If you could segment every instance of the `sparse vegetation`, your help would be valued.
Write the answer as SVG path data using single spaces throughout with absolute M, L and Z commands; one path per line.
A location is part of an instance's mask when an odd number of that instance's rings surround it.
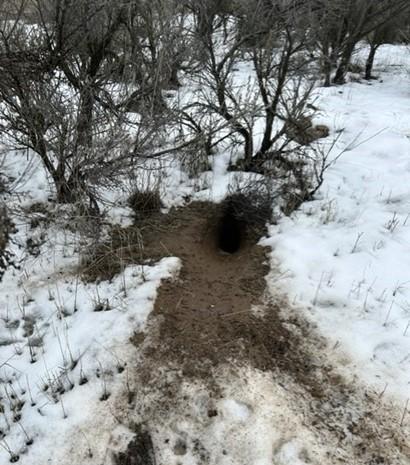
M 233 188 L 231 186 L 231 191 L 222 203 L 222 210 L 229 210 L 236 219 L 245 225 L 248 232 L 257 239 L 266 233 L 266 225 L 272 221 L 274 199 L 280 195 L 274 192 L 273 186 L 261 179 L 257 179 L 248 182 L 244 185 Z
M 5 206 L 0 204 L 0 281 L 3 274 L 6 269 L 10 264 L 12 259 L 12 253 L 8 249 L 10 237 L 14 229 L 13 224 L 8 214 L 7 210 Z
M 137 189 L 131 195 L 128 200 L 128 204 L 134 213 L 135 217 L 137 221 L 153 213 L 158 213 L 163 206 L 161 199 L 160 194 L 157 190 L 149 190 L 141 191 Z

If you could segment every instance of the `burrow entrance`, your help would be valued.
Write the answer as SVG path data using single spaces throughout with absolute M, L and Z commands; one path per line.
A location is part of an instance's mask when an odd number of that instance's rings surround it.
M 234 212 L 227 210 L 229 211 L 224 212 L 218 222 L 218 225 L 216 231 L 216 240 L 217 246 L 220 251 L 228 254 L 232 254 L 238 252 L 245 238 L 246 231 L 243 223 L 235 217 Z

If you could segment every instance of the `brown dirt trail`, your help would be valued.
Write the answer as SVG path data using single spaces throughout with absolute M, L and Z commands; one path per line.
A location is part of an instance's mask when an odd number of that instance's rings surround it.
M 151 248 L 158 248 L 158 241 L 166 252 L 181 259 L 182 267 L 179 277 L 175 282 L 165 281 L 160 288 L 152 318 L 160 323 L 159 329 L 160 347 L 152 347 L 149 355 L 161 360 L 177 360 L 182 369 L 184 376 L 207 376 L 211 368 L 233 358 L 251 360 L 255 367 L 262 369 L 269 369 L 269 351 L 284 352 L 286 344 L 286 332 L 277 325 L 267 326 L 262 318 L 252 311 L 252 307 L 260 304 L 265 288 L 265 276 L 269 270 L 264 249 L 245 240 L 239 251 L 233 255 L 223 254 L 218 250 L 216 232 L 217 206 L 210 204 L 194 204 L 176 212 L 170 226 L 163 233 L 149 234 L 146 240 L 146 255 L 152 256 Z M 271 312 L 275 314 L 280 309 L 272 307 Z

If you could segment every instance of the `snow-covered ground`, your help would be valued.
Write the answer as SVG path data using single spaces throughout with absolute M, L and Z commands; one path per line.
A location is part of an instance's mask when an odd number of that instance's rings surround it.
M 390 396 L 403 406 L 410 396 L 410 158 L 410 54 L 405 47 L 384 45 L 378 53 L 375 72 L 381 80 L 370 82 L 352 82 L 341 87 L 319 88 L 316 104 L 321 110 L 319 122 L 329 125 L 333 137 L 340 134 L 332 156 L 350 147 L 326 173 L 325 181 L 314 201 L 305 204 L 290 217 L 281 219 L 264 242 L 272 247 L 272 264 L 281 270 L 280 279 L 271 283 L 288 296 L 295 309 L 315 323 L 323 335 L 331 341 L 334 357 L 386 396 Z M 80 244 L 75 233 L 50 226 L 39 256 L 26 256 L 21 270 L 9 269 L 0 284 L 0 465 L 19 456 L 19 463 L 32 465 L 89 463 L 108 464 L 107 448 L 125 448 L 130 432 L 118 426 L 115 398 L 128 387 L 128 360 L 136 355 L 128 340 L 132 332 L 143 329 L 162 278 L 175 275 L 180 267 L 178 259 L 164 259 L 154 266 L 130 267 L 110 283 L 85 284 L 72 273 L 78 263 Z M 279 387 L 264 375 L 247 372 L 226 387 L 225 396 L 216 407 L 220 413 L 217 419 L 201 424 L 201 387 L 187 385 L 186 398 L 190 399 L 180 417 L 166 418 L 162 430 L 152 433 L 158 442 L 169 440 L 168 431 L 192 430 L 210 450 L 218 441 L 234 451 L 229 457 L 215 455 L 210 463 L 248 463 L 288 465 L 311 463 L 329 463 L 320 459 L 324 450 L 305 452 L 302 446 L 314 442 L 313 434 L 305 425 L 304 418 L 295 416 L 286 388 Z M 230 154 L 215 157 L 213 173 L 206 173 L 198 183 L 176 172 L 166 180 L 165 204 L 181 203 L 184 196 L 201 199 L 221 200 L 235 175 L 225 172 Z M 21 199 L 28 204 L 47 199 L 48 185 L 41 168 L 14 159 L 8 168 L 17 179 L 29 165 L 29 174 L 17 189 Z M 31 236 L 41 240 L 41 231 L 18 222 L 14 248 L 18 259 L 23 258 L 25 241 Z M 122 222 L 125 208 L 114 208 L 110 217 Z M 174 463 L 176 457 L 167 457 L 165 449 L 160 454 L 161 463 Z M 196 459 L 188 454 L 180 463 L 195 464 Z
M 136 331 L 141 331 L 154 304 L 157 289 L 162 279 L 175 275 L 180 266 L 178 258 L 167 258 L 152 266 L 136 266 L 126 268 L 123 273 L 112 281 L 90 284 L 84 283 L 74 270 L 78 267 L 82 244 L 77 235 L 69 229 L 41 223 L 39 227 L 16 218 L 17 231 L 13 238 L 14 261 L 20 268 L 9 267 L 1 281 L 0 306 L 0 464 L 14 461 L 23 464 L 43 464 L 81 463 L 92 455 L 97 460 L 102 460 L 112 431 L 118 423 L 109 400 L 121 394 L 127 384 L 129 359 L 133 348 L 128 338 Z M 28 205 L 47 199 L 48 185 L 42 168 L 16 155 L 7 171 L 17 179 L 27 169 L 27 181 L 15 186 L 22 204 Z M 26 252 L 27 239 L 33 240 L 32 255 Z M 103 445 L 98 451 L 94 447 L 96 436 Z
M 317 105 L 321 108 L 321 120 L 330 126 L 333 134 L 343 131 L 333 152 L 334 157 L 348 146 L 349 148 L 326 173 L 324 183 L 315 201 L 306 203 L 289 218 L 285 218 L 270 229 L 271 237 L 267 242 L 273 249 L 272 259 L 280 266 L 283 273 L 280 285 L 289 295 L 289 300 L 318 325 L 321 333 L 330 339 L 337 354 L 344 358 L 349 370 L 354 367 L 364 380 L 386 394 L 396 396 L 403 405 L 410 396 L 410 75 L 410 52 L 404 46 L 383 46 L 378 53 L 374 72 L 380 79 L 369 82 L 352 82 L 343 86 L 319 89 Z

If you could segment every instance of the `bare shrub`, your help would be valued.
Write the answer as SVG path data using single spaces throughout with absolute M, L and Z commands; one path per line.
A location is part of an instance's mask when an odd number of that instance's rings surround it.
M 236 219 L 246 226 L 247 234 L 252 238 L 258 238 L 266 232 L 266 224 L 272 220 L 273 208 L 277 195 L 270 181 L 262 177 L 247 180 L 247 181 L 237 182 L 229 187 L 228 194 L 222 203 L 222 211 L 229 210 L 234 217 Z
M 163 205 L 161 199 L 160 194 L 158 189 L 148 190 L 150 189 L 142 190 L 136 189 L 131 195 L 128 199 L 128 205 L 133 211 L 137 220 L 141 218 L 156 212 L 159 212 Z
M 211 164 L 209 160 L 211 153 L 211 143 L 209 139 L 205 137 L 198 139 L 197 143 L 194 143 L 182 151 L 181 160 L 181 166 L 190 178 L 196 178 L 202 173 L 211 169 Z
M 361 40 L 368 38 L 371 49 L 368 64 L 367 76 L 371 76 L 371 69 L 375 53 L 384 35 L 398 29 L 393 25 L 397 17 L 401 18 L 408 14 L 410 6 L 407 0 L 382 0 L 375 2 L 364 0 L 334 0 L 325 2 L 306 2 L 310 7 L 309 21 L 313 47 L 312 53 L 319 54 L 319 64 L 325 78 L 324 85 L 328 87 L 331 83 L 331 74 L 334 69 L 333 84 L 343 84 L 356 48 Z
M 167 71 L 173 63 L 172 73 L 176 73 L 173 59 L 180 51 L 178 39 L 179 26 L 173 14 L 173 2 L 159 0 L 152 2 L 91 2 L 87 0 L 37 0 L 33 11 L 36 28 L 28 27 L 25 13 L 30 2 L 21 2 L 20 14 L 0 21 L 0 113 L 1 117 L 0 132 L 8 146 L 15 150 L 30 150 L 40 158 L 54 187 L 57 203 L 88 202 L 95 212 L 99 208 L 97 189 L 114 184 L 140 158 L 162 144 L 158 136 L 171 117 L 163 101 L 162 90 L 170 84 Z M 133 116 L 128 113 L 131 109 L 140 113 Z
M 306 52 L 309 36 L 307 32 L 303 5 L 265 2 L 254 0 L 250 2 L 238 1 L 234 15 L 225 23 L 218 14 L 212 14 L 204 7 L 202 15 L 209 14 L 205 28 L 191 32 L 196 38 L 197 47 L 202 50 L 202 63 L 191 77 L 197 88 L 194 102 L 190 102 L 182 108 L 188 126 L 197 129 L 197 133 L 211 135 L 211 142 L 208 146 L 213 147 L 224 141 L 229 141 L 231 148 L 240 147 L 241 153 L 235 161 L 238 169 L 260 173 L 264 171 L 264 165 L 276 161 L 271 157 L 288 149 L 291 142 L 284 127 L 286 121 L 298 119 L 307 113 L 306 107 L 313 88 L 310 67 L 312 59 Z M 251 69 L 248 79 L 242 79 L 238 67 L 245 64 Z M 201 123 L 208 118 L 213 123 L 206 125 L 207 131 L 201 131 Z M 262 131 L 262 138 L 257 141 L 255 134 Z M 268 18 L 261 22 L 259 18 Z

